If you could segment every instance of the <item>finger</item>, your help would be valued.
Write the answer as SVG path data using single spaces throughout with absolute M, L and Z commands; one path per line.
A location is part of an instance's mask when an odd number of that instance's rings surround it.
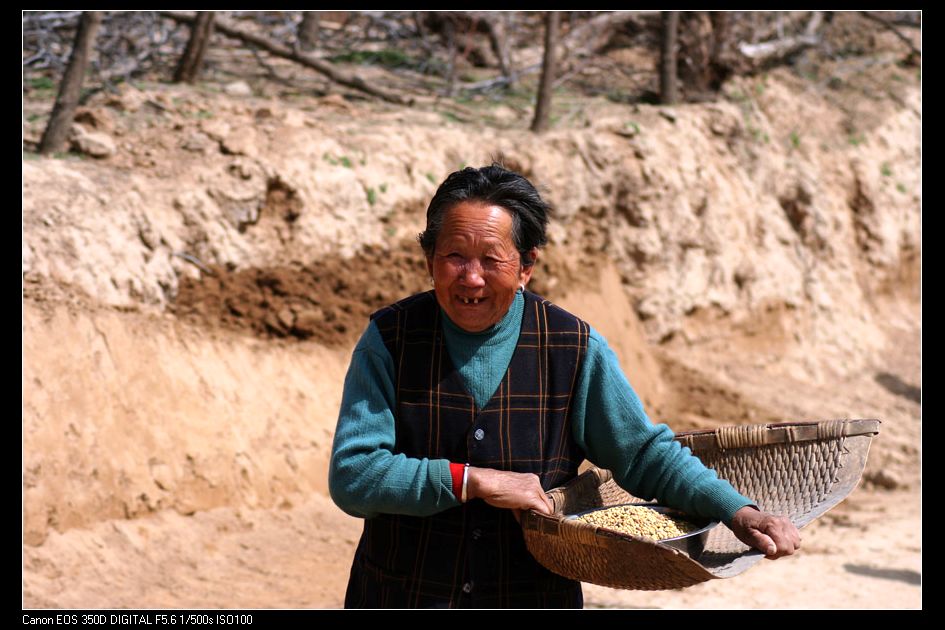
M 512 514 L 516 521 L 520 524 L 521 522 L 521 511 L 522 510 L 513 508 L 514 509 L 511 509 Z
M 800 535 L 796 527 L 789 520 L 784 519 L 775 526 L 768 529 L 766 533 L 769 535 L 777 546 L 778 556 L 791 555 L 800 547 Z
M 769 536 L 756 530 L 753 534 L 754 544 L 753 546 L 758 550 L 762 551 L 767 556 L 772 556 L 776 555 L 778 551 L 778 547 L 774 540 Z

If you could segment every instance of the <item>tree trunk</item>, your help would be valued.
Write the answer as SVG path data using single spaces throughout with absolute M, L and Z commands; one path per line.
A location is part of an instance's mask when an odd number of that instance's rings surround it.
M 677 84 L 688 88 L 687 96 L 707 93 L 712 81 L 711 66 L 713 39 L 712 23 L 708 12 L 682 12 L 679 17 L 680 21 L 677 32 L 675 55 L 677 62 L 676 74 Z
M 454 23 L 448 19 L 442 26 L 444 36 L 447 40 L 448 54 L 449 59 L 448 63 L 446 81 L 447 82 L 446 93 L 447 97 L 453 97 L 455 93 L 456 81 L 456 67 L 458 54 Z
M 299 27 L 298 36 L 300 46 L 303 51 L 309 51 L 314 50 L 317 46 L 319 27 L 319 13 L 314 11 L 304 11 L 301 23 Z
M 546 15 L 545 46 L 544 58 L 537 102 L 531 130 L 536 133 L 540 133 L 546 130 L 548 126 L 552 96 L 552 90 L 555 73 L 555 50 L 557 42 L 557 33 L 560 20 L 560 13 L 556 11 L 548 11 Z
M 82 12 L 79 23 L 70 60 L 61 82 L 59 91 L 48 123 L 40 143 L 39 152 L 43 154 L 49 154 L 60 150 L 64 147 L 78 103 L 85 74 L 93 46 L 102 18 L 102 13 L 97 11 Z
M 731 46 L 730 40 L 732 28 L 731 12 L 723 11 L 714 11 L 709 14 L 712 27 L 712 42 L 709 65 L 710 75 L 710 89 L 718 91 L 723 83 L 733 73 L 729 61 Z
M 662 28 L 660 70 L 660 99 L 663 104 L 675 104 L 677 100 L 677 63 L 676 54 L 679 11 L 664 11 L 661 16 L 662 22 Z
M 483 14 L 482 19 L 489 25 L 489 36 L 492 48 L 497 58 L 502 75 L 508 79 L 508 85 L 513 84 L 516 80 L 511 54 L 511 50 L 508 44 L 508 23 L 511 16 L 507 13 L 502 13 L 501 15 L 495 16 L 487 14 Z
M 182 57 L 175 73 L 174 82 L 181 82 L 194 83 L 200 69 L 213 29 L 214 11 L 202 11 L 197 13 L 196 19 L 192 27 L 191 34 Z

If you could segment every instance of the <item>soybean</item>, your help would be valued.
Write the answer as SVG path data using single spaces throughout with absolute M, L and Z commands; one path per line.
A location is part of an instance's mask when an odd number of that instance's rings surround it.
M 637 506 L 618 506 L 596 511 L 577 517 L 578 520 L 604 528 L 635 536 L 657 541 L 682 536 L 699 528 L 695 525 L 683 520 L 674 518 L 649 508 Z

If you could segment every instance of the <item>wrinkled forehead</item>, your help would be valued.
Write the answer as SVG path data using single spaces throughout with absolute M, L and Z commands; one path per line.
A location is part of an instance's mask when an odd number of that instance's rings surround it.
M 452 207 L 445 213 L 438 239 L 439 244 L 456 241 L 510 247 L 514 245 L 512 236 L 513 222 L 511 213 L 500 206 L 478 202 L 463 202 Z

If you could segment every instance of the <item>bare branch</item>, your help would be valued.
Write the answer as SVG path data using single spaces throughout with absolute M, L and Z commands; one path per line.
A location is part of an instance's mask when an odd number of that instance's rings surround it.
M 822 12 L 814 11 L 806 27 L 803 35 L 785 37 L 781 39 L 754 44 L 742 43 L 738 46 L 739 51 L 745 56 L 751 59 L 764 62 L 789 56 L 806 47 L 819 45 L 821 39 L 816 33 L 822 20 Z
M 511 85 L 512 81 L 507 75 L 494 78 L 473 83 L 460 84 L 456 87 L 461 90 L 473 91 L 486 90 L 501 86 Z M 535 64 L 517 72 L 515 77 L 519 78 L 526 75 L 535 73 L 542 68 L 542 64 Z
M 585 56 L 594 54 L 607 45 L 616 30 L 629 23 L 637 23 L 642 15 L 659 14 L 661 11 L 612 11 L 596 16 L 575 28 L 562 38 L 562 43 L 565 57 Z
M 921 55 L 921 51 L 917 49 L 910 39 L 904 35 L 890 22 L 874 14 L 867 11 L 858 11 L 859 14 L 866 18 L 879 23 L 892 32 L 909 47 L 912 54 L 919 56 Z
M 413 104 L 413 99 L 403 97 L 370 84 L 360 77 L 340 72 L 328 63 L 310 54 L 305 53 L 298 49 L 294 50 L 280 43 L 272 41 L 265 37 L 244 31 L 232 25 L 226 20 L 218 19 L 215 24 L 215 30 L 224 35 L 258 47 L 270 53 L 296 62 L 313 69 L 339 84 L 349 87 L 393 103 L 409 106 Z M 160 14 L 179 22 L 189 23 L 195 20 L 193 16 L 178 12 L 164 10 Z

